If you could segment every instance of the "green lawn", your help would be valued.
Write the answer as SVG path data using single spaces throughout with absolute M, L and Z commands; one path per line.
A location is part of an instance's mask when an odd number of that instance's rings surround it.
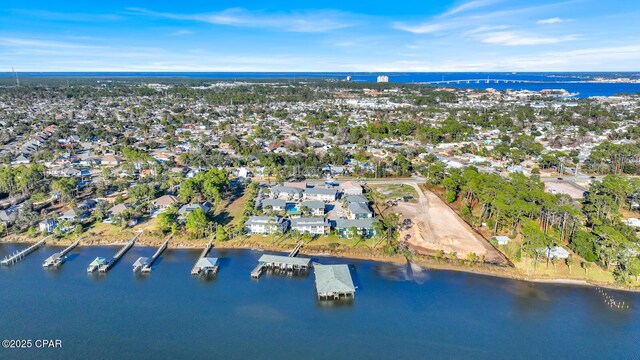
M 418 197 L 416 190 L 412 186 L 405 184 L 385 184 L 383 185 L 371 185 L 371 188 L 378 193 L 383 200 L 395 200 L 402 197 L 407 196 L 414 197 L 412 201 L 416 201 Z

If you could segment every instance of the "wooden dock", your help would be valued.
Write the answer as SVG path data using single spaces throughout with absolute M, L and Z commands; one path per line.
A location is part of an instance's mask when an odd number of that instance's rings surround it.
M 299 252 L 303 245 L 303 241 L 299 241 L 294 248 L 290 252 L 287 257 L 272 255 L 264 255 L 258 260 L 258 264 L 252 271 L 250 276 L 254 279 L 259 279 L 264 272 L 268 269 L 290 271 L 294 272 L 305 271 L 310 267 L 310 259 L 300 259 L 296 258 Z M 294 258 L 296 259 L 288 259 L 290 258 Z
M 294 257 L 297 256 L 300 250 L 304 243 L 301 239 L 296 245 L 294 249 L 290 252 L 288 256 L 290 257 Z
M 148 262 L 148 263 L 143 266 L 142 269 L 142 273 L 149 273 L 151 272 L 151 268 L 153 264 L 157 259 L 168 247 L 169 240 L 171 239 L 172 235 L 169 235 L 169 236 L 165 241 L 158 249 L 156 252 Z
M 206 258 L 206 257 L 212 248 L 213 247 L 212 242 L 209 242 L 205 248 L 201 253 L 193 268 L 192 267 L 191 275 L 203 275 L 202 269 L 199 265 L 202 259 Z
M 0 262 L 1 265 L 7 266 L 12 265 L 20 261 L 25 258 L 25 257 L 45 244 L 50 235 L 49 235 L 28 247 L 7 257 Z
M 105 263 L 99 266 L 98 271 L 101 273 L 105 273 L 112 268 L 129 249 L 134 245 L 136 240 L 142 233 L 138 233 L 122 248 L 118 251 L 114 257 Z
M 58 267 L 63 264 L 66 260 L 66 255 L 73 249 L 79 245 L 80 240 L 78 240 L 72 244 L 62 251 L 57 253 L 53 254 L 43 262 L 43 267 Z
M 254 279 L 258 279 L 262 274 L 266 268 L 266 267 L 264 264 L 260 263 L 255 267 L 251 273 L 251 277 Z

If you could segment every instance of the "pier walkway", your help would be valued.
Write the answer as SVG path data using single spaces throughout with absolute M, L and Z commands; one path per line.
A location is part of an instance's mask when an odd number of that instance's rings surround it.
M 302 242 L 304 241 L 299 241 L 296 245 L 294 249 L 290 252 L 288 256 L 290 257 L 294 257 L 297 256 L 300 250 L 304 243 Z
M 78 240 L 72 244 L 62 251 L 53 254 L 43 262 L 43 267 L 58 267 L 63 264 L 66 260 L 66 255 L 72 250 L 80 244 L 80 240 Z
M 213 247 L 212 243 L 210 241 L 200 255 L 196 263 L 192 269 L 191 274 L 194 275 L 204 276 L 213 275 L 217 274 L 219 267 L 217 258 L 206 257 L 207 255 Z
M 98 269 L 100 273 L 105 273 L 113 267 L 120 259 L 135 243 L 137 239 L 142 233 L 140 232 L 133 237 L 125 246 L 118 251 L 115 256 L 104 264 L 100 265 Z
M 25 258 L 25 257 L 45 244 L 50 235 L 49 235 L 28 247 L 7 257 L 0 262 L 1 265 L 7 266 L 12 265 L 20 261 Z
M 258 261 L 258 265 L 252 270 L 251 275 L 252 279 L 258 279 L 266 269 L 289 271 L 294 272 L 303 272 L 308 270 L 311 266 L 311 259 L 307 258 L 297 258 L 298 253 L 303 245 L 303 241 L 299 241 L 296 245 L 294 249 L 290 252 L 288 256 L 270 255 L 262 255 Z
M 142 268 L 142 272 L 145 273 L 149 273 L 151 272 L 151 268 L 154 263 L 157 259 L 168 247 L 169 240 L 170 240 L 173 235 L 169 235 L 169 236 L 152 257 Z

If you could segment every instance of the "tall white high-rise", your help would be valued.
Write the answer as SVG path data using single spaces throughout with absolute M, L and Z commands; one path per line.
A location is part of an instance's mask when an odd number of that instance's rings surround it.
M 386 75 L 381 75 L 377 76 L 377 82 L 380 83 L 385 83 L 389 82 L 389 77 Z

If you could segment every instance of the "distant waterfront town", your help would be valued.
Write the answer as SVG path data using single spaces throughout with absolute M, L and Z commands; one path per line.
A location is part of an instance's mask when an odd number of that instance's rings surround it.
M 218 273 L 217 259 L 206 257 L 209 248 L 249 248 L 288 252 L 290 256 L 264 255 L 251 275 L 258 277 L 267 270 L 302 271 L 314 266 L 318 298 L 353 299 L 355 290 L 347 265 L 314 265 L 303 254 L 326 254 L 341 257 L 403 262 L 532 280 L 565 281 L 638 290 L 640 283 L 640 94 L 579 98 L 560 88 L 537 91 L 450 88 L 445 85 L 399 84 L 380 74 L 376 83 L 314 79 L 278 80 L 230 80 L 162 78 L 30 78 L 17 85 L 12 78 L 0 79 L 0 228 L 1 242 L 59 245 L 70 250 L 77 246 L 112 245 L 158 247 L 157 255 L 133 263 L 134 270 L 147 271 L 166 247 L 206 248 L 192 271 L 198 276 Z M 120 256 L 97 259 L 89 265 L 90 272 L 108 270 Z M 48 265 L 60 265 L 66 252 L 53 254 Z M 3 264 L 10 265 L 28 252 L 4 259 Z

